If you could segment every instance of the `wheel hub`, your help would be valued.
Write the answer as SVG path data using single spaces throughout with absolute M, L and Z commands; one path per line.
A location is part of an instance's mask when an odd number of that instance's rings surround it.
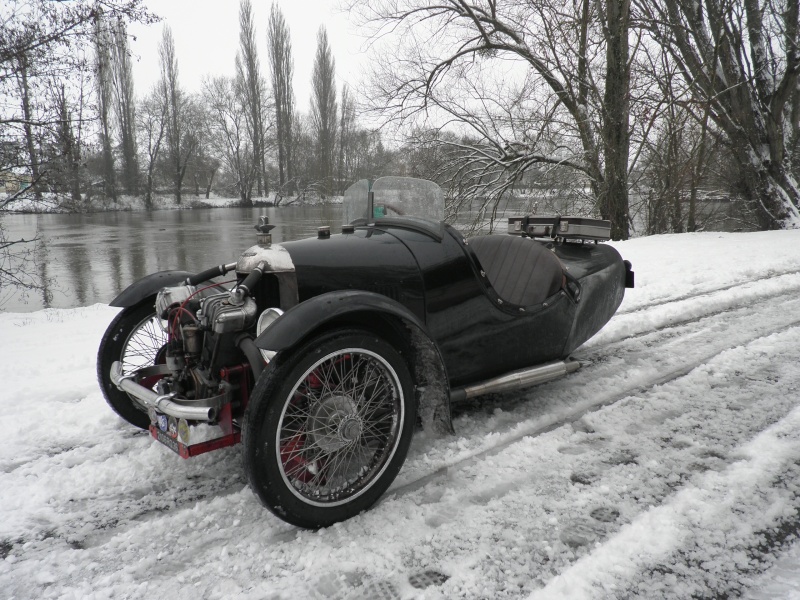
M 361 421 L 357 416 L 349 415 L 339 423 L 339 437 L 349 443 L 352 443 L 360 438 L 362 430 L 362 425 Z
M 318 447 L 327 452 L 333 452 L 358 440 L 361 436 L 363 429 L 363 423 L 358 414 L 356 403 L 348 396 L 330 396 L 320 401 L 311 412 L 308 425 L 309 434 Z

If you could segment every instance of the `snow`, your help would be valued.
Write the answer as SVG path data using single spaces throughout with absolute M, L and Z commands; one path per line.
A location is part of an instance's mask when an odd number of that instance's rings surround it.
M 455 436 L 442 438 L 418 432 L 400 476 L 379 504 L 358 517 L 317 532 L 299 530 L 273 517 L 247 488 L 237 447 L 184 460 L 117 418 L 105 404 L 95 380 L 95 355 L 99 339 L 118 310 L 104 305 L 21 314 L 0 313 L 0 361 L 3 444 L 0 448 L 0 569 L 4 598 L 458 598 L 670 598 L 740 596 L 752 599 L 800 597 L 800 544 L 794 545 L 800 519 L 800 230 L 760 233 L 715 233 L 656 236 L 614 244 L 635 269 L 637 288 L 628 291 L 617 317 L 574 355 L 585 365 L 569 377 L 521 392 L 491 396 L 455 409 Z

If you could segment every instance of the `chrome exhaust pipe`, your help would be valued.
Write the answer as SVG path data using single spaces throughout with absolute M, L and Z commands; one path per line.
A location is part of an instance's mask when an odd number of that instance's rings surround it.
M 531 368 L 516 371 L 482 382 L 461 388 L 451 390 L 450 399 L 452 403 L 465 400 L 489 393 L 512 391 L 553 380 L 578 370 L 582 364 L 578 361 L 570 359 L 566 361 L 556 361 Z
M 111 380 L 118 388 L 139 400 L 148 408 L 153 408 L 162 413 L 172 417 L 206 422 L 216 420 L 218 410 L 214 407 L 196 407 L 188 406 L 172 401 L 173 395 L 161 395 L 140 385 L 133 380 L 133 375 L 123 375 L 120 361 L 115 361 L 111 367 L 110 376 Z

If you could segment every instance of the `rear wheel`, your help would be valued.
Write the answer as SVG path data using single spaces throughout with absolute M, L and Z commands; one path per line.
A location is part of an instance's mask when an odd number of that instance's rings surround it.
M 159 319 L 155 312 L 155 296 L 151 296 L 134 306 L 123 309 L 110 324 L 103 337 L 98 351 L 97 368 L 98 380 L 107 402 L 116 413 L 130 423 L 143 429 L 148 428 L 150 420 L 145 407 L 126 393 L 120 390 L 111 382 L 110 375 L 111 364 L 116 361 L 121 361 L 123 374 L 130 373 L 143 367 L 163 363 L 167 335 L 163 328 L 165 322 Z M 149 384 L 156 385 L 154 380 Z
M 265 505 L 281 519 L 302 527 L 317 528 L 347 519 L 372 506 L 394 480 L 406 456 L 415 423 L 415 406 L 412 380 L 405 362 L 395 349 L 381 338 L 366 332 L 340 329 L 311 340 L 288 357 L 277 356 L 259 379 L 248 404 L 243 431 L 245 469 L 251 486 Z

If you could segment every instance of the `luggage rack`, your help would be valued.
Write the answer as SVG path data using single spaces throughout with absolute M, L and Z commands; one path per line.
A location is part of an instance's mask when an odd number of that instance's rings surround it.
M 599 242 L 611 240 L 610 230 L 611 226 L 610 221 L 606 220 L 579 217 L 556 216 L 516 216 L 508 218 L 508 234 L 537 238 L 542 238 Z

